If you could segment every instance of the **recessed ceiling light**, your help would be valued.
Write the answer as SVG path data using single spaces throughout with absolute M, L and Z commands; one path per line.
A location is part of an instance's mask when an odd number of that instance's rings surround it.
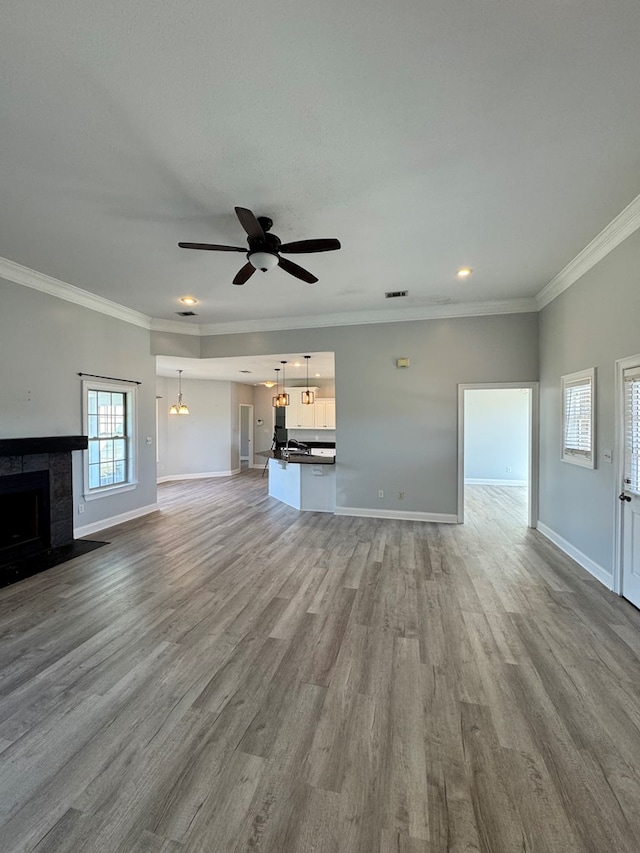
M 321 374 L 317 373 L 315 375 L 316 378 L 320 378 Z
M 193 297 L 189 296 L 185 296 L 185 297 L 180 298 L 180 300 L 183 304 L 190 305 L 197 304 L 197 300 Z
M 271 381 L 266 381 L 262 383 L 261 384 L 268 388 L 271 388 L 275 386 L 276 384 L 275 382 Z
M 462 278 L 467 278 L 472 274 L 473 270 L 468 267 L 463 267 L 458 269 L 456 273 L 457 277 Z

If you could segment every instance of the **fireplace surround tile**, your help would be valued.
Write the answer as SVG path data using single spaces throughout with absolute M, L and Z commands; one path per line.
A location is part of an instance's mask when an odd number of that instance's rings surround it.
M 73 543 L 73 517 L 72 450 L 86 449 L 88 443 L 86 436 L 58 436 L 49 438 L 0 439 L 0 478 L 11 475 L 44 471 L 49 471 L 50 542 L 45 547 L 55 548 Z M 3 557 L 0 552 L 0 564 Z
M 0 457 L 0 476 L 4 476 L 21 473 L 23 470 L 23 457 L 15 455 Z

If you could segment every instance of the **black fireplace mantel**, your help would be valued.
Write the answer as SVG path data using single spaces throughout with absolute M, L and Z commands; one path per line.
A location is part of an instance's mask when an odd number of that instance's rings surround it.
M 87 449 L 88 445 L 88 437 L 81 435 L 66 436 L 33 437 L 0 439 L 0 457 L 15 456 L 23 456 L 48 453 L 68 452 Z

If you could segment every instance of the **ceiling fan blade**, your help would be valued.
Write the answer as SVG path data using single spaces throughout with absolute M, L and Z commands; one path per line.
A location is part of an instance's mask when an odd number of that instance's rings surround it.
M 341 249 L 341 245 L 339 239 L 311 239 L 309 240 L 303 240 L 282 244 L 279 249 L 280 252 L 289 253 L 314 253 Z
M 182 248 L 191 249 L 215 251 L 229 251 L 246 253 L 246 248 L 212 244 L 181 242 L 177 245 Z
M 238 285 L 243 285 L 253 274 L 256 270 L 252 264 L 248 262 L 238 272 L 233 280 L 233 284 Z
M 240 207 L 235 207 L 236 214 L 242 226 L 248 235 L 250 239 L 260 240 L 265 241 L 265 234 L 262 227 L 251 210 Z
M 279 266 L 284 270 L 294 276 L 308 283 L 314 283 L 318 281 L 317 277 L 298 265 L 284 258 L 279 258 Z

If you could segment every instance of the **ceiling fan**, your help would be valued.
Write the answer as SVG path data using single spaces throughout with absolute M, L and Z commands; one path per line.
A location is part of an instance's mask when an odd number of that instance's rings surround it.
M 237 252 L 246 252 L 247 262 L 239 271 L 233 280 L 233 284 L 242 285 L 250 278 L 257 269 L 265 272 L 277 266 L 292 275 L 308 283 L 316 283 L 318 278 L 300 266 L 285 258 L 280 257 L 280 253 L 312 253 L 336 250 L 342 248 L 338 239 L 319 239 L 301 240 L 283 244 L 278 237 L 270 232 L 273 223 L 270 218 L 261 216 L 256 217 L 251 210 L 235 206 L 235 211 L 240 223 L 248 235 L 247 239 L 249 250 L 241 247 L 199 243 L 180 242 L 178 246 L 182 248 L 214 251 Z

